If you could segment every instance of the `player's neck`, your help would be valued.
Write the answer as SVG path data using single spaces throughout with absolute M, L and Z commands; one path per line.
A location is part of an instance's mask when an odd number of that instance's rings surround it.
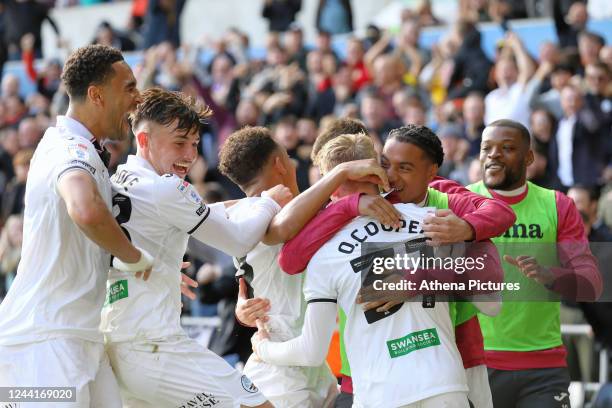
M 279 183 L 272 183 L 265 181 L 267 180 L 263 180 L 255 183 L 244 189 L 245 195 L 248 197 L 256 197 L 260 196 L 262 192 L 272 188 Z
M 103 132 L 101 127 L 97 119 L 98 115 L 93 114 L 89 112 L 86 106 L 79 104 L 72 104 L 72 102 L 69 106 L 65 116 L 75 120 L 82 124 L 95 138 L 99 142 L 102 138 Z
M 514 188 L 507 190 L 499 190 L 493 189 L 493 191 L 497 194 L 501 196 L 508 197 L 513 197 L 518 196 L 522 194 L 526 191 L 527 187 L 527 186 L 526 182 L 516 188 Z

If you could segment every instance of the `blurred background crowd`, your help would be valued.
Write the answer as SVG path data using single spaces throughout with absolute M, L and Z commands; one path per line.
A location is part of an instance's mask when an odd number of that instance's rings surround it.
M 201 0 L 132 0 L 125 26 L 117 27 L 106 21 L 94 21 L 95 35 L 86 41 L 110 45 L 124 51 L 142 89 L 153 86 L 183 91 L 209 104 L 215 113 L 201 135 L 200 157 L 188 177 L 209 203 L 243 196 L 239 189 L 217 171 L 218 151 L 232 131 L 247 125 L 267 125 L 296 162 L 299 187 L 304 190 L 320 176 L 310 160 L 311 147 L 320 130 L 336 117 L 352 117 L 363 121 L 379 149 L 391 129 L 409 123 L 427 125 L 436 131 L 446 152 L 440 175 L 468 184 L 480 180 L 479 149 L 481 134 L 486 124 L 502 117 L 520 121 L 531 130 L 536 161 L 529 169 L 529 179 L 538 185 L 569 192 L 581 213 L 591 241 L 610 242 L 612 221 L 612 17 L 597 25 L 599 15 L 589 15 L 589 4 L 575 0 L 457 0 L 454 15 L 436 15 L 431 0 L 393 1 L 394 19 L 386 26 L 372 22 L 355 26 L 356 0 L 261 0 L 259 14 L 249 18 L 265 21 L 267 33 L 259 39 L 227 20 L 226 31 L 192 42 L 180 41 L 187 3 Z M 63 61 L 55 56 L 68 54 L 73 39 L 63 35 L 52 12 L 63 7 L 95 9 L 102 0 L 1 0 L 0 5 L 0 64 L 4 65 L 0 101 L 0 300 L 14 277 L 20 253 L 23 200 L 30 158 L 46 128 L 67 109 L 67 97 L 60 80 Z M 232 325 L 214 333 L 211 348 L 220 354 L 234 353 L 242 360 L 251 353 L 247 337 L 235 333 L 249 330 L 234 323 L 233 310 L 237 289 L 231 258 L 195 242 L 189 249 L 195 267 L 190 272 L 201 284 L 198 301 L 185 303 L 186 313 L 195 316 L 217 315 Z M 535 41 L 523 26 L 530 21 L 541 21 L 554 33 L 550 41 Z M 117 167 L 133 149 L 130 142 L 106 145 L 112 153 L 111 169 Z M 316 10 L 311 21 L 298 23 L 298 17 L 307 3 Z M 55 33 L 51 44 L 43 48 L 42 24 L 47 24 Z M 497 40 L 485 48 L 483 27 L 497 32 Z M 603 10 L 612 16 L 612 3 L 604 2 Z M 42 52 L 50 47 L 59 50 L 49 57 Z M 201 24 L 208 23 L 205 15 L 200 17 Z M 314 33 L 307 42 L 305 32 Z

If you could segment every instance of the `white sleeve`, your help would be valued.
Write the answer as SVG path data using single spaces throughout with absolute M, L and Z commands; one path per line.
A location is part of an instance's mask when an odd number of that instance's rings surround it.
M 189 183 L 174 175 L 167 174 L 156 179 L 154 191 L 154 204 L 156 205 L 158 216 L 169 225 L 171 225 L 186 233 L 191 234 L 203 222 L 208 218 L 210 210 L 203 202 L 200 196 L 194 187 Z
M 304 324 L 301 335 L 295 338 L 285 342 L 279 342 L 263 341 L 257 345 L 257 353 L 263 361 L 276 365 L 303 366 L 320 366 L 324 362 L 328 352 L 329 344 L 336 326 L 337 307 L 336 303 L 328 302 L 317 302 L 308 304 L 305 315 Z
M 304 296 L 306 302 L 337 302 L 338 290 L 336 286 L 338 271 L 342 270 L 342 266 L 335 262 L 335 254 L 326 251 L 327 247 L 325 246 L 317 251 L 310 261 L 307 267 L 303 290 Z
M 237 220 L 229 219 L 223 204 L 208 206 L 208 217 L 197 225 L 194 231 L 190 232 L 194 238 L 226 253 L 237 258 L 245 256 L 263 237 L 272 218 L 280 211 L 280 207 L 275 201 L 268 197 L 262 197 L 254 202 L 251 206 L 245 209 L 248 216 Z
M 52 171 L 52 179 L 56 184 L 62 176 L 73 170 L 82 170 L 94 177 L 101 169 L 97 168 L 95 160 L 93 156 L 98 153 L 84 143 L 77 141 L 71 141 L 71 142 L 60 145 L 53 149 L 50 153 L 56 163 Z

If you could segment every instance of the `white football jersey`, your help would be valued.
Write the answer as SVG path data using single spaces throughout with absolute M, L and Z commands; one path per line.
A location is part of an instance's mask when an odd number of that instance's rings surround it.
M 303 274 L 295 275 L 290 275 L 283 272 L 278 264 L 278 257 L 283 244 L 269 246 L 261 242 L 248 253 L 246 257 L 239 259 L 234 258 L 235 266 L 252 288 L 254 297 L 263 297 L 269 299 L 271 308 L 268 314 L 269 320 L 267 324 L 273 341 L 283 341 L 291 339 L 301 333 L 305 308 L 302 289 L 303 281 Z M 249 207 L 257 198 L 245 198 L 237 204 L 231 207 L 227 211 L 231 219 L 237 221 L 249 215 Z
M 395 206 L 403 215 L 405 222 L 400 230 L 388 229 L 370 217 L 359 217 L 343 228 L 315 254 L 308 265 L 304 290 L 306 302 L 337 302 L 346 314 L 347 318 L 344 334 L 345 346 L 351 369 L 356 405 L 370 408 L 406 405 L 442 393 L 467 391 L 466 380 L 461 358 L 455 344 L 454 331 L 447 302 L 434 302 L 433 307 L 425 308 L 422 301 L 405 302 L 392 308 L 389 313 L 379 313 L 374 310 L 366 312 L 355 301 L 365 279 L 368 286 L 375 277 L 371 272 L 372 254 L 362 253 L 361 247 L 373 243 L 385 243 L 386 252 L 379 252 L 379 256 L 384 257 L 405 253 L 413 257 L 420 257 L 423 235 L 421 231 L 422 221 L 431 208 L 422 208 L 412 204 L 396 204 Z
M 0 345 L 10 345 L 34 342 L 56 337 L 74 337 L 96 342 L 102 342 L 102 337 L 98 330 L 101 309 L 103 304 L 110 255 L 86 237 L 68 215 L 66 206 L 57 189 L 58 180 L 69 171 L 85 171 L 93 177 L 100 195 L 111 209 L 111 190 L 108 172 L 92 143 L 94 137 L 79 121 L 63 116 L 58 116 L 56 126 L 48 128 L 38 146 L 31 162 L 26 188 L 22 255 L 15 280 L 8 294 L 0 306 Z
M 247 253 L 262 236 L 269 222 L 280 208 L 276 202 L 269 198 L 261 198 L 249 209 L 250 219 L 240 225 L 229 222 L 223 203 L 206 206 L 192 185 L 175 175 L 168 174 L 160 176 L 147 161 L 137 156 L 129 156 L 126 164 L 120 166 L 111 180 L 113 189 L 113 212 L 118 222 L 134 245 L 145 250 L 154 257 L 153 269 L 148 280 L 137 279 L 134 275 L 111 268 L 109 276 L 107 298 L 102 314 L 102 330 L 110 342 L 138 339 L 157 339 L 174 335 L 185 335 L 180 324 L 181 302 L 181 263 L 186 250 L 189 235 L 193 233 L 197 239 L 219 249 Z
M 113 191 L 113 214 L 134 245 L 145 250 L 154 257 L 154 267 L 148 280 L 137 279 L 133 274 L 110 268 L 106 300 L 102 313 L 102 330 L 110 341 L 124 341 L 136 338 L 156 338 L 184 334 L 180 324 L 181 302 L 180 284 L 181 280 L 181 265 L 190 233 L 196 230 L 208 217 L 212 207 L 205 205 L 193 186 L 177 176 L 168 174 L 160 176 L 147 161 L 131 154 L 126 163 L 119 166 L 111 180 Z

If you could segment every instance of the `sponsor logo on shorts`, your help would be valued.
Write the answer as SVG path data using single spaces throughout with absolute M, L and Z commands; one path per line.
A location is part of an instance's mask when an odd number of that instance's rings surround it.
M 257 387 L 254 384 L 246 375 L 242 375 L 241 380 L 242 385 L 245 390 L 250 393 L 256 393 L 259 391 Z
M 92 173 L 92 175 L 95 175 L 96 169 L 88 163 L 80 160 L 71 160 L 73 161 L 69 162 L 69 166 L 76 165 L 77 165 L 84 168 Z
M 436 328 L 431 328 L 411 333 L 403 337 L 396 339 L 387 341 L 388 350 L 391 358 L 396 358 L 410 353 L 417 350 L 440 345 L 440 340 Z
M 203 392 L 198 394 L 197 394 L 192 398 L 181 405 L 177 408 L 204 408 L 213 407 L 219 404 L 219 400 L 215 398 L 213 394 Z
M 565 392 L 563 392 L 560 394 L 552 397 L 557 401 L 559 401 L 559 402 L 563 400 L 567 397 L 569 396 L 569 394 Z
M 107 297 L 106 304 L 111 304 L 121 299 L 128 297 L 128 280 L 119 280 L 109 286 L 108 291 Z

